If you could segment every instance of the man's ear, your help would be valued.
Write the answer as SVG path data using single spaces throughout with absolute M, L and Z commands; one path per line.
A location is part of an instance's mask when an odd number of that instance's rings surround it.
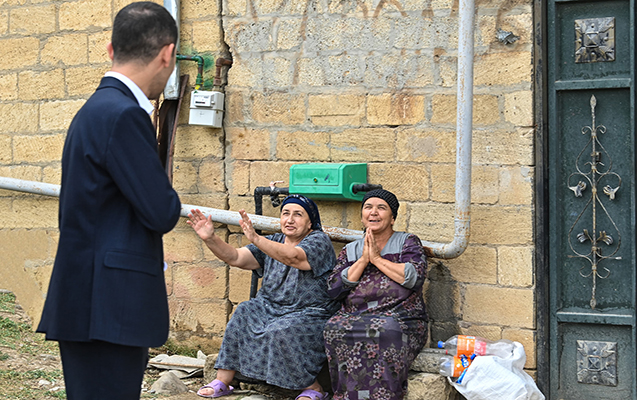
M 175 44 L 170 44 L 163 47 L 160 52 L 162 65 L 164 67 L 170 67 L 171 65 L 172 60 L 175 54 Z
M 107 45 L 107 49 L 108 55 L 111 60 L 114 60 L 114 51 L 112 43 L 113 42 L 109 42 Z

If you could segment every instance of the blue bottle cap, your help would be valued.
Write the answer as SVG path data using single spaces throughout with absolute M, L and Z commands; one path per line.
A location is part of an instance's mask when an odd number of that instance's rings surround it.
M 438 348 L 442 348 L 440 349 L 444 348 L 444 344 L 446 344 L 442 341 L 438 341 Z

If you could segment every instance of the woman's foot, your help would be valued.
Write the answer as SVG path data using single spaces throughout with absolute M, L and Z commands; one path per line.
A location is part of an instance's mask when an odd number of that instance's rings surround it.
M 327 393 L 320 390 L 308 389 L 306 389 L 301 392 L 299 396 L 297 396 L 295 400 L 322 400 L 326 399 L 327 395 Z
M 210 383 L 202 387 L 198 390 L 197 395 L 207 398 L 214 398 L 228 395 L 232 393 L 234 389 L 233 387 L 226 384 L 219 379 L 215 379 Z

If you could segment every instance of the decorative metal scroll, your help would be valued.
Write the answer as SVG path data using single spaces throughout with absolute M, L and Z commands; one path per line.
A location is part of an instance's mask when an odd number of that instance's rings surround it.
M 577 379 L 579 383 L 595 384 L 609 386 L 617 386 L 617 365 L 616 356 L 617 342 L 606 342 L 577 340 Z
M 600 18 L 582 19 L 575 20 L 575 63 L 609 62 L 615 60 L 615 17 Z
M 616 173 L 612 171 L 612 160 L 599 139 L 599 135 L 606 133 L 606 127 L 602 125 L 597 126 L 595 112 L 597 102 L 594 94 L 590 100 L 592 125 L 581 128 L 582 134 L 589 134 L 591 138 L 576 158 L 575 164 L 577 171 L 571 174 L 568 179 L 568 187 L 573 193 L 575 197 L 584 197 L 586 190 L 590 187 L 590 194 L 587 198 L 586 203 L 568 232 L 568 242 L 573 254 L 567 257 L 580 258 L 587 260 L 590 265 L 590 272 L 585 264 L 579 271 L 580 275 L 585 278 L 592 277 L 592 294 L 590 302 L 591 309 L 595 309 L 597 304 L 596 295 L 597 278 L 604 279 L 610 275 L 610 270 L 603 266 L 600 272 L 600 262 L 611 259 L 618 260 L 622 257 L 614 257 L 621 245 L 621 236 L 618 228 L 605 207 L 604 202 L 613 201 L 621 185 L 621 177 Z M 583 244 L 590 241 L 590 250 L 578 251 L 573 244 L 574 231 L 583 215 L 588 212 L 592 212 L 592 226 L 579 232 L 575 236 L 578 243 Z M 601 214 L 607 217 L 609 225 L 602 229 L 598 228 L 598 218 Z M 590 161 L 584 161 L 585 151 L 590 147 Z M 608 201 L 601 196 L 599 191 L 608 196 Z

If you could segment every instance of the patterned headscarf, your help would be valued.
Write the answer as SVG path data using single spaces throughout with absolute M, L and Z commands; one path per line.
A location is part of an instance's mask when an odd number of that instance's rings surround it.
M 311 229 L 316 230 L 321 230 L 322 232 L 322 227 L 319 213 L 318 208 L 314 201 L 304 196 L 296 194 L 292 194 L 285 198 L 285 199 L 282 203 L 281 208 L 287 204 L 292 203 L 297 204 L 304 208 L 308 215 L 310 219 L 311 223 Z
M 375 189 L 366 193 L 362 201 L 361 208 L 369 198 L 376 197 L 381 199 L 385 201 L 389 206 L 392 212 L 394 220 L 396 219 L 399 206 L 399 203 L 396 196 L 392 193 L 386 190 L 382 189 Z

